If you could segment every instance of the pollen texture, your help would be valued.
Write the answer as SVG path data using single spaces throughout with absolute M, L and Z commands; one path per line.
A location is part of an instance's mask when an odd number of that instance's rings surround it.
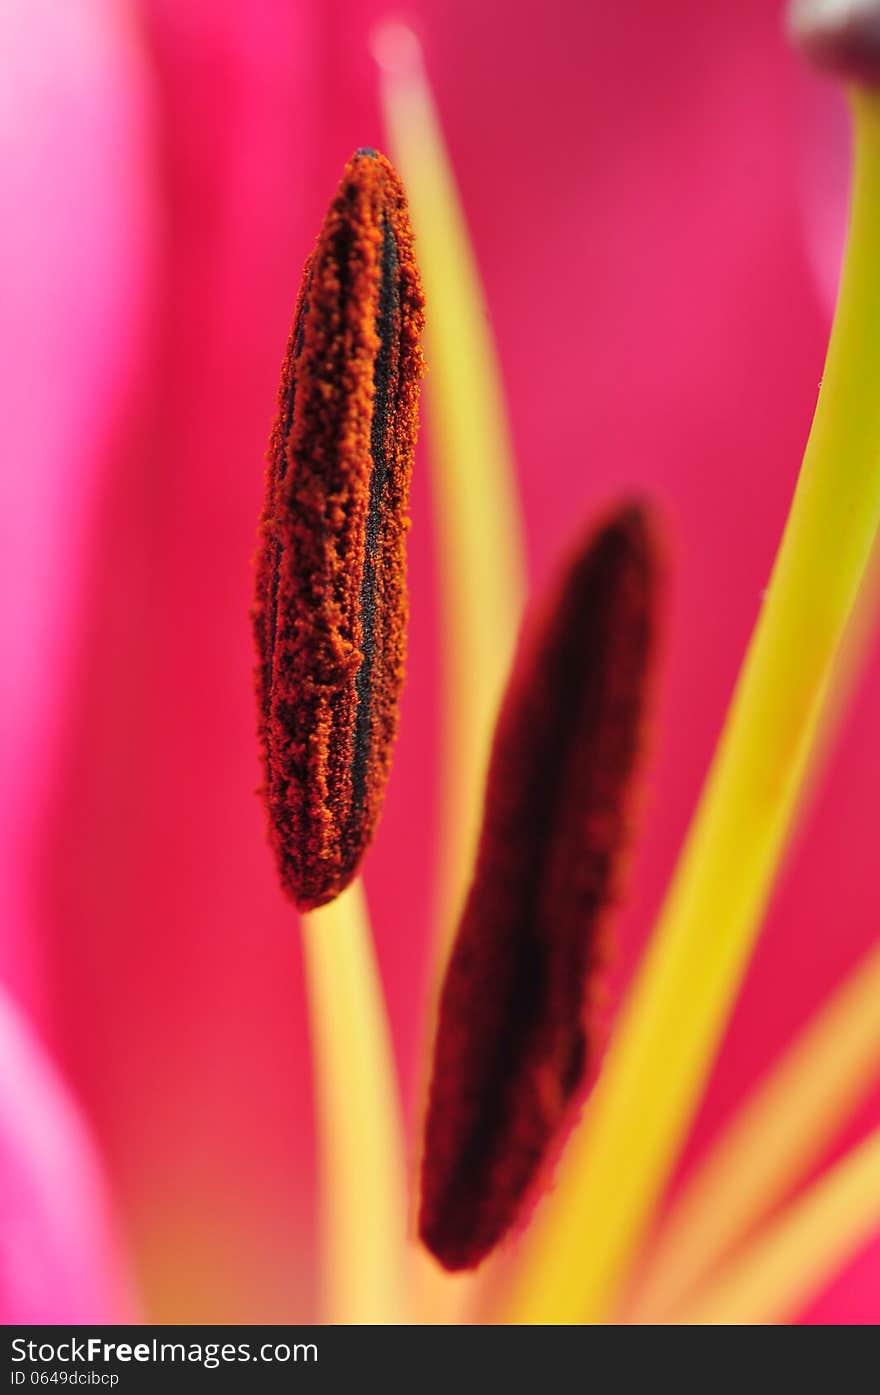
M 253 615 L 257 654 L 258 729 L 262 749 L 270 835 L 284 889 L 302 910 L 331 901 L 353 877 L 377 824 L 391 762 L 405 662 L 407 613 L 406 568 L 407 502 L 417 430 L 424 306 L 404 192 L 390 162 L 372 150 L 361 150 L 349 162 L 304 272 L 283 366 L 277 416 L 269 446 Z
M 644 508 L 630 505 L 609 517 L 574 555 L 551 601 L 527 628 L 501 709 L 489 769 L 477 865 L 442 988 L 422 1161 L 420 1235 L 428 1248 L 449 1270 L 475 1266 L 515 1223 L 571 1120 L 575 1098 L 595 1070 L 601 1047 L 598 1010 L 609 912 L 615 900 L 632 811 L 631 786 L 643 740 L 645 697 L 656 633 L 658 556 L 653 527 Z

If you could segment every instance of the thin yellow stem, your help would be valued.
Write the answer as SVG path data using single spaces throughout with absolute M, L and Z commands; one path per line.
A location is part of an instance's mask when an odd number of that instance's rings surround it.
M 521 530 L 513 464 L 500 377 L 478 272 L 442 133 L 415 36 L 401 24 L 379 30 L 374 47 L 380 65 L 384 114 L 394 157 L 407 190 L 427 304 L 426 355 L 429 366 L 426 389 L 431 429 L 432 475 L 438 531 L 445 675 L 444 818 L 442 824 L 440 938 L 448 946 L 470 875 L 479 828 L 485 770 L 499 699 L 510 665 L 524 594 Z
M 822 712 L 814 750 L 807 777 L 807 787 L 800 811 L 809 805 L 812 790 L 820 783 L 825 764 L 853 695 L 857 688 L 867 661 L 880 614 L 880 535 L 877 534 L 853 611 L 842 640 L 831 685 Z
M 391 1323 L 405 1320 L 403 1273 L 406 1215 L 406 1181 L 397 1085 L 381 984 L 374 955 L 366 902 L 359 881 L 330 904 L 303 916 L 302 924 L 315 1069 L 321 1188 L 323 1321 L 338 1323 Z
M 863 960 L 817 1016 L 805 1028 L 732 1121 L 685 1188 L 651 1248 L 647 1266 L 622 1313 L 627 1322 L 654 1323 L 668 1319 L 745 1236 L 785 1198 L 820 1159 L 836 1133 L 880 1073 L 880 945 Z
M 879 1128 L 793 1203 L 754 1240 L 692 1304 L 681 1309 L 674 1320 L 684 1324 L 773 1324 L 790 1320 L 831 1281 L 837 1271 L 880 1231 L 880 1132 Z
M 835 656 L 853 606 L 880 519 L 880 221 L 880 98 L 860 92 L 855 98 L 856 130 L 853 207 L 840 296 L 823 382 L 796 494 L 770 584 L 713 764 L 657 927 L 624 1011 L 589 1109 L 568 1147 L 557 1183 L 528 1240 L 508 1316 L 520 1322 L 602 1321 L 608 1315 L 691 1119 L 739 987 L 793 822 Z

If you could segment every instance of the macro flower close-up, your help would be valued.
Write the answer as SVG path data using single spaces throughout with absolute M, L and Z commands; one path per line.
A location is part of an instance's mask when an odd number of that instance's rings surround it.
M 0 1315 L 4 1324 L 304 1326 L 872 1325 L 880 1321 L 880 902 L 875 849 L 880 772 L 880 7 L 873 0 L 654 4 L 340 0 L 8 0 L 0 12 L 2 424 L 0 780 Z

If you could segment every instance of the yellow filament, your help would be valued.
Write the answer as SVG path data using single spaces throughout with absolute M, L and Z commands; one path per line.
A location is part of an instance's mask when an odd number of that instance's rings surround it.
M 690 1324 L 765 1324 L 785 1322 L 793 1317 L 828 1284 L 838 1270 L 880 1231 L 880 1132 L 879 1128 L 775 1219 L 692 1305 L 684 1308 L 675 1316 L 678 1322 Z
M 416 37 L 404 25 L 385 25 L 375 35 L 374 50 L 381 70 L 384 114 L 394 157 L 408 194 L 427 303 L 426 352 L 429 368 L 426 386 L 431 427 L 431 447 L 442 595 L 443 652 L 445 665 L 444 812 L 439 884 L 445 901 L 439 909 L 441 958 L 452 934 L 471 870 L 479 830 L 485 771 L 498 704 L 511 659 L 522 606 L 524 584 L 518 501 L 501 385 L 476 265 Z
M 855 605 L 841 643 L 833 678 L 822 713 L 808 777 L 808 789 L 800 808 L 809 803 L 811 787 L 819 783 L 827 756 L 833 747 L 838 731 L 866 664 L 880 609 L 880 535 L 877 535 Z
M 602 1077 L 560 1167 L 559 1180 L 524 1245 L 522 1265 L 506 1315 L 519 1322 L 600 1321 L 607 1317 L 695 1109 L 740 983 L 792 825 L 833 664 L 869 557 L 880 514 L 880 257 L 880 98 L 860 91 L 854 98 L 856 142 L 851 222 L 839 301 L 822 386 L 795 498 L 768 590 L 714 761 L 659 922 L 620 1021 Z
M 880 1072 L 880 945 L 868 955 L 800 1035 L 739 1112 L 683 1192 L 651 1250 L 648 1265 L 622 1315 L 631 1323 L 663 1322 L 729 1254 L 737 1242 L 776 1207 L 820 1159 L 832 1138 Z
M 365 898 L 359 881 L 330 904 L 302 917 L 316 1084 L 321 1186 L 323 1321 L 338 1323 L 390 1323 L 404 1321 L 403 1277 L 406 1214 L 406 1183 L 397 1087 L 381 984 L 374 954 Z

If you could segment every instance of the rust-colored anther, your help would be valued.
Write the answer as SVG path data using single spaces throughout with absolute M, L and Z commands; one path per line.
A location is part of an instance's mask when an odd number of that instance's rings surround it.
M 377 823 L 390 766 L 405 662 L 407 501 L 416 438 L 424 309 L 404 191 L 389 161 L 372 150 L 359 150 L 347 166 L 304 273 L 283 368 L 277 417 L 269 448 L 253 617 L 258 657 L 257 686 L 270 835 L 284 888 L 301 909 L 331 901 L 352 878 Z
M 449 963 L 441 997 L 422 1163 L 420 1233 L 428 1249 L 450 1270 L 475 1266 L 512 1227 L 571 1119 L 575 1097 L 595 1069 L 601 1046 L 598 1016 L 607 915 L 615 897 L 631 814 L 630 789 L 642 741 L 646 687 L 655 642 L 659 556 L 652 522 L 643 507 L 628 506 L 609 517 L 575 554 L 552 602 L 527 631 L 501 708 L 490 765 L 476 870 Z

